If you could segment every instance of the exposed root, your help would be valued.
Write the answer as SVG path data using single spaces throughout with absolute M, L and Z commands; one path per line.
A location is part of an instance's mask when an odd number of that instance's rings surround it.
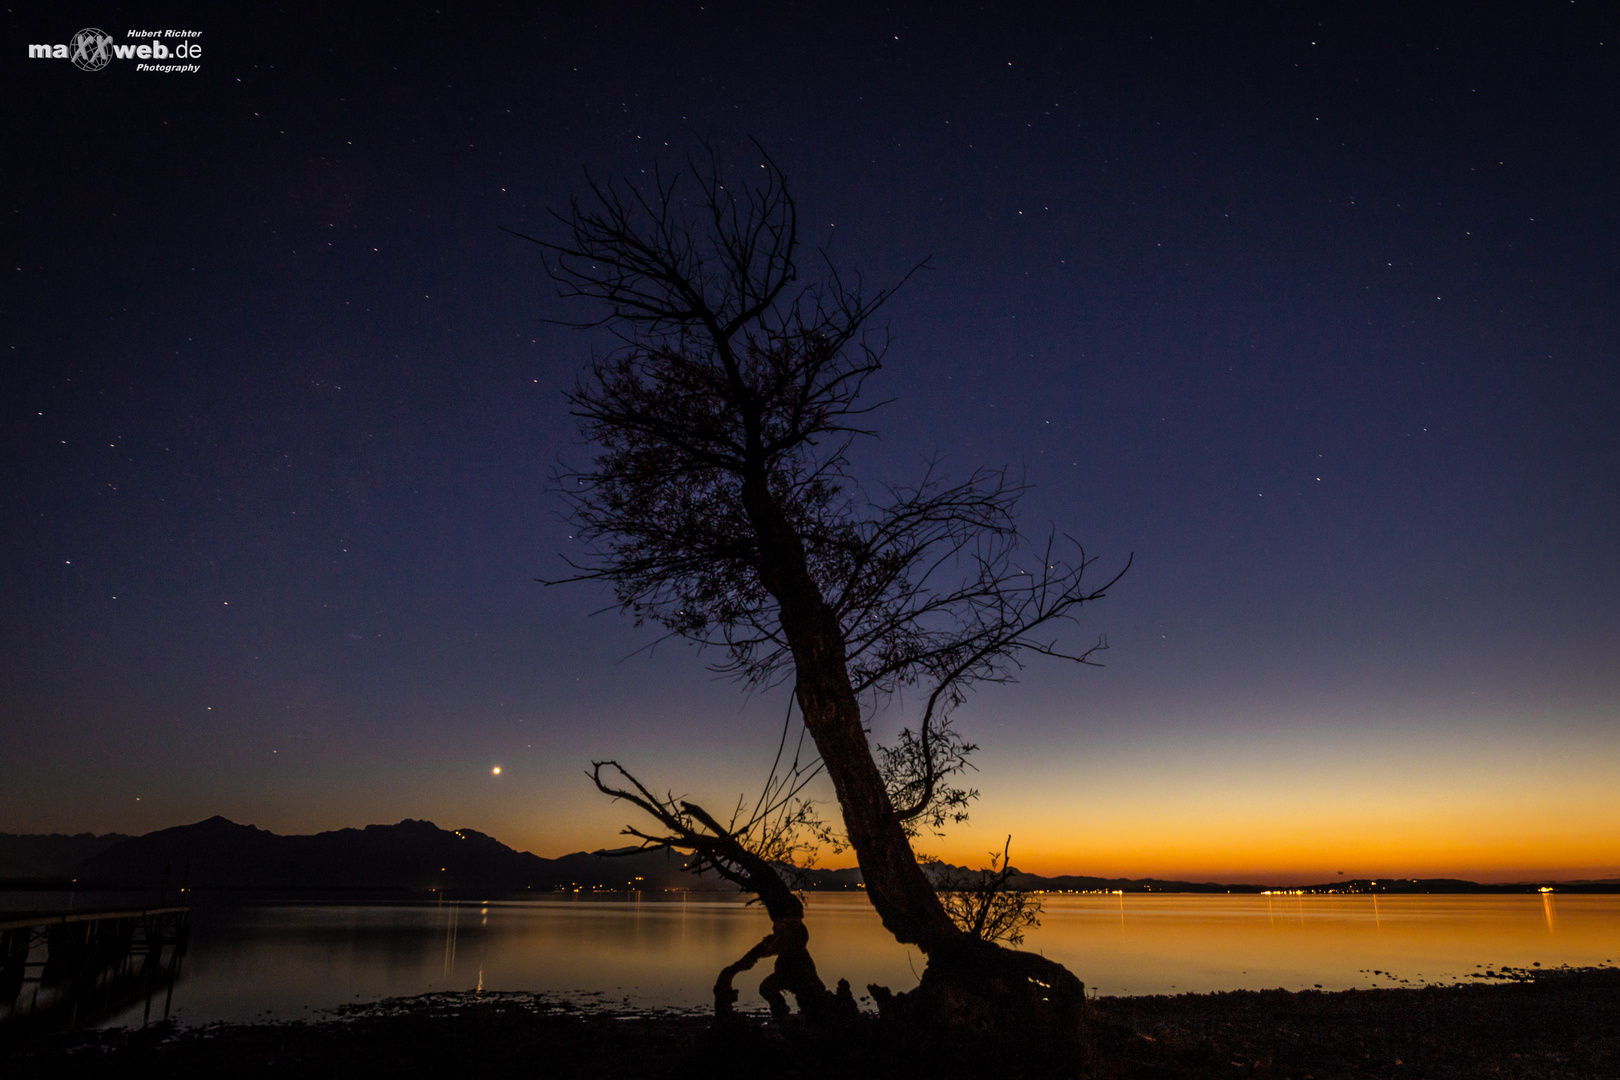
M 878 985 L 868 987 L 884 1021 L 902 1027 L 1033 1038 L 1060 1044 L 1079 1039 L 1086 1012 L 1084 984 L 1063 966 L 1038 955 L 980 942 L 964 942 L 961 946 L 932 954 L 917 989 L 897 995 Z
M 854 1020 L 858 1012 L 847 980 L 839 980 L 837 993 L 827 991 L 808 949 L 808 931 L 800 917 L 773 918 L 773 930 L 741 958 L 721 971 L 714 986 L 715 1012 L 718 1023 L 734 1018 L 734 1006 L 739 994 L 732 983 L 736 975 L 752 968 L 764 957 L 775 956 L 773 971 L 761 983 L 759 989 L 769 1006 L 773 1018 L 779 1022 L 788 1020 L 792 1012 L 784 995 L 789 993 L 793 995 L 805 1020 L 815 1026 L 835 1025 Z

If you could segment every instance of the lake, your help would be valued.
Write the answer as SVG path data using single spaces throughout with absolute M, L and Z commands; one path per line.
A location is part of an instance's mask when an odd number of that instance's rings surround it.
M 530 991 L 598 995 L 594 1000 L 634 1007 L 707 1007 L 716 971 L 749 949 L 769 928 L 764 912 L 731 896 L 693 893 L 630 897 L 413 905 L 200 906 L 193 912 L 193 934 L 182 977 L 173 989 L 173 1014 L 187 1024 L 311 1017 L 332 1006 L 435 991 Z M 1097 994 L 1128 995 L 1284 987 L 1294 990 L 1450 983 L 1500 967 L 1608 965 L 1620 960 L 1620 895 L 1384 896 L 1131 895 L 1047 896 L 1041 924 L 1023 945 L 1066 964 Z M 861 995 L 870 981 L 901 990 L 914 986 L 923 958 L 889 939 L 862 895 L 811 893 L 806 907 L 812 952 L 828 985 L 845 976 Z M 738 978 L 742 1007 L 763 1007 L 755 989 L 767 966 Z M 139 1007 L 111 1021 L 140 1023 Z

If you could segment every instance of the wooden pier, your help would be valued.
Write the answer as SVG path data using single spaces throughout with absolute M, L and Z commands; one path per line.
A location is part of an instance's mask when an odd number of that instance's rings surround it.
M 0 914 L 0 1030 L 36 1029 L 93 1024 L 145 998 L 150 1021 L 153 995 L 159 990 L 165 990 L 162 1019 L 168 1015 L 172 985 L 178 976 L 189 938 L 189 905 L 168 905 L 156 907 Z

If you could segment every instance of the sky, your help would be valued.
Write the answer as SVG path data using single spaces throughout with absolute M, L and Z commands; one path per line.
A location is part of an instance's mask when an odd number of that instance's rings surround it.
M 571 542 L 550 472 L 589 460 L 562 399 L 601 340 L 547 321 L 583 315 L 557 299 L 535 248 L 502 230 L 548 235 L 588 176 L 641 179 L 708 141 L 739 169 L 768 149 L 796 196 L 803 244 L 878 285 L 927 260 L 883 313 L 895 342 L 872 392 L 889 399 L 856 463 L 873 482 L 1005 464 L 1031 483 L 1021 516 L 1031 535 L 1065 532 L 1125 579 L 1066 632 L 1080 645 L 1106 635 L 1105 668 L 1033 662 L 1017 685 L 981 689 L 956 716 L 977 751 L 973 819 L 920 848 L 974 865 L 1011 835 L 1013 863 L 1028 871 L 1287 883 L 1349 877 L 1587 878 L 1620 875 L 1620 489 L 1619 226 L 1620 17 L 1584 0 L 1497 13 L 1315 5 L 1064 11 L 1058 5 L 637 3 L 391 7 L 383 16 L 314 5 L 56 5 L 7 10 L 0 206 L 3 470 L 0 474 L 0 831 L 142 832 L 219 815 L 286 833 L 424 818 L 550 856 L 615 845 L 632 812 L 595 794 L 583 773 L 593 758 L 617 758 L 655 785 L 721 808 L 755 789 L 770 763 L 786 700 L 713 679 L 702 654 L 635 629 L 594 586 L 545 587 Z M 27 44 L 67 42 L 87 26 L 134 45 L 130 30 L 194 30 L 194 73 L 27 58 Z M 893 737 L 906 702 L 871 716 L 874 738 Z

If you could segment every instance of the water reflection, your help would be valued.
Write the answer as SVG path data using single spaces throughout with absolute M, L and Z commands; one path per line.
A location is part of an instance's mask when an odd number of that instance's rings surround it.
M 109 908 L 91 911 L 57 911 L 0 918 L 0 1036 L 95 1024 L 111 1017 L 126 1014 L 139 1005 L 141 1024 L 152 1020 L 155 999 L 160 1010 L 157 1020 L 166 1018 L 187 950 L 189 935 L 188 909 L 183 905 L 141 908 Z
M 459 904 L 450 904 L 443 907 L 446 923 L 444 953 L 443 975 L 448 977 L 454 969 L 456 952 L 458 920 L 460 908 Z
M 1456 981 L 1491 968 L 1599 964 L 1620 960 L 1620 896 L 1499 896 L 1294 896 L 1290 897 L 1135 895 L 1125 898 L 1128 918 L 1121 922 L 1116 904 L 1079 896 L 1048 903 L 1041 929 L 1031 934 L 1027 945 L 1069 966 L 1093 988 L 1105 994 L 1204 991 L 1239 988 L 1337 989 Z
M 769 926 L 766 914 L 731 897 L 677 893 L 663 898 L 578 899 L 411 906 L 287 906 L 196 911 L 187 978 L 175 988 L 175 1013 L 187 1023 L 310 1016 L 336 1004 L 432 991 L 487 989 L 596 994 L 599 1001 L 645 1006 L 707 1007 L 715 973 L 753 945 Z M 1096 993 L 1132 994 L 1278 987 L 1336 989 L 1459 980 L 1489 968 L 1596 964 L 1620 960 L 1620 896 L 1293 897 L 1136 895 L 1048 897 L 1041 925 L 1024 945 L 1069 965 Z M 807 914 L 812 949 L 824 978 L 910 988 L 924 965 L 919 954 L 892 942 L 861 895 L 810 894 Z M 741 1007 L 760 1008 L 754 981 L 743 981 Z M 119 1022 L 140 1022 L 139 1013 L 126 1013 Z

